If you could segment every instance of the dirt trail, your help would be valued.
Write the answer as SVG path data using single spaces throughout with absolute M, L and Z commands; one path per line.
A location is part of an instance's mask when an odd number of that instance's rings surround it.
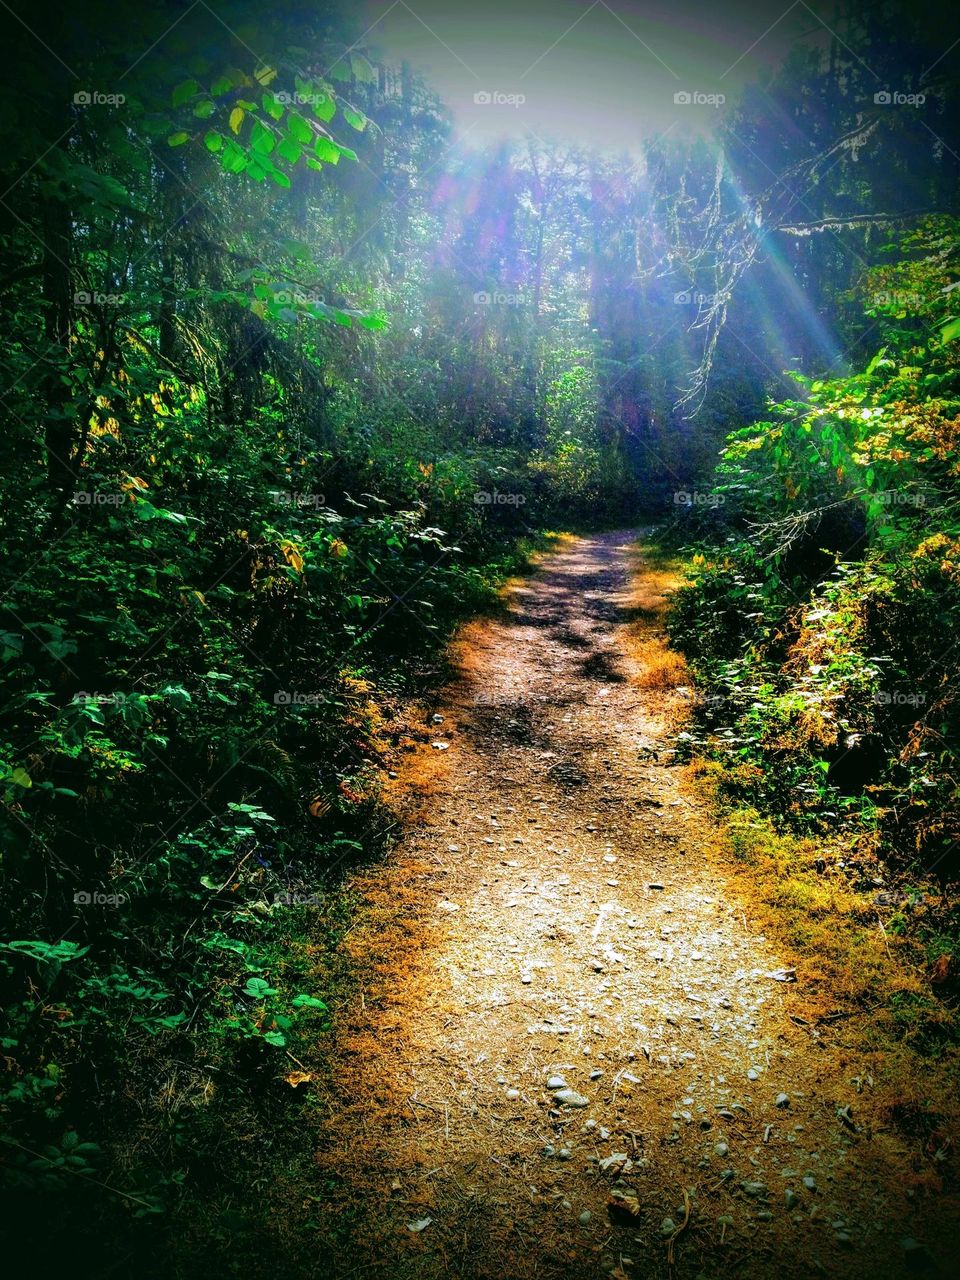
M 638 577 L 631 535 L 611 534 L 573 540 L 509 593 L 504 617 L 468 627 L 460 645 L 464 674 L 439 700 L 438 748 L 425 748 L 396 785 L 406 801 L 409 830 L 387 864 L 358 875 L 359 924 L 346 943 L 364 983 L 354 1003 L 337 1011 L 338 1049 L 318 1163 L 327 1210 L 317 1274 L 324 1276 L 556 1278 L 604 1276 L 889 1276 L 908 1274 L 899 1240 L 910 1232 L 911 1207 L 896 1176 L 907 1156 L 892 1136 L 859 1133 L 836 1114 L 852 1098 L 855 1068 L 788 1017 L 789 986 L 775 976 L 782 965 L 703 846 L 711 818 L 681 788 L 683 771 L 668 763 L 670 694 L 645 690 L 637 636 L 658 626 L 657 578 Z

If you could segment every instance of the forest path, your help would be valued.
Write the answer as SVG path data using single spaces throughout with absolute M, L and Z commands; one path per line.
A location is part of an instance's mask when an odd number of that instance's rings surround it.
M 711 815 L 682 785 L 684 771 L 669 764 L 670 717 L 684 697 L 649 674 L 665 654 L 660 623 L 666 575 L 643 564 L 630 533 L 573 538 L 506 595 L 504 615 L 468 625 L 455 648 L 462 674 L 439 698 L 435 740 L 449 746 L 419 751 L 394 785 L 406 817 L 406 833 L 386 863 L 357 874 L 358 921 L 343 945 L 359 978 L 355 997 L 334 1013 L 335 1061 L 322 1097 L 317 1275 L 432 1279 L 442 1277 L 560 1280 L 598 1276 L 889 1276 L 904 1274 L 905 1151 L 893 1135 L 856 1133 L 836 1112 L 853 1099 L 856 1067 L 790 1019 L 783 961 L 749 923 L 749 909 L 708 851 Z

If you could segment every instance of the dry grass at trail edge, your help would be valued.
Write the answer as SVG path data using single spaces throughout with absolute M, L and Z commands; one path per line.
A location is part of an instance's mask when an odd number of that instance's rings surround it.
M 857 889 L 862 869 L 844 840 L 805 839 L 776 831 L 774 824 L 751 808 L 733 808 L 722 798 L 723 764 L 698 758 L 685 769 L 684 792 L 709 808 L 716 822 L 705 834 L 711 853 L 733 879 L 746 911 L 788 957 L 798 981 L 790 986 L 789 1013 L 818 1036 L 844 1048 L 863 1068 L 862 1080 L 872 1079 L 867 1104 L 878 1123 L 893 1123 L 923 1132 L 928 1153 L 938 1158 L 954 1148 L 960 1128 L 960 1028 L 956 1009 L 938 991 L 953 959 L 948 954 L 932 964 L 914 934 L 898 932 L 909 885 L 912 912 L 934 911 L 949 902 L 950 889 L 931 880 L 918 886 L 916 880 Z M 638 566 L 637 594 L 649 603 L 651 628 L 640 622 L 634 644 L 645 666 L 638 683 L 648 689 L 678 688 L 696 694 L 683 655 L 671 648 L 662 626 L 672 592 L 683 583 L 683 563 L 655 545 L 642 548 L 651 567 Z M 692 697 L 674 709 L 673 729 L 679 731 L 690 718 Z M 949 1181 L 931 1170 L 932 1182 L 942 1191 Z M 880 870 L 873 858 L 870 871 Z

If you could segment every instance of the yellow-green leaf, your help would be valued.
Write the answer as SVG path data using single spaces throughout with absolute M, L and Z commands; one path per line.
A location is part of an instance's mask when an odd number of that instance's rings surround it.
M 314 150 L 318 159 L 333 164 L 338 164 L 340 157 L 340 153 L 336 145 L 327 138 L 318 137 L 314 144 Z

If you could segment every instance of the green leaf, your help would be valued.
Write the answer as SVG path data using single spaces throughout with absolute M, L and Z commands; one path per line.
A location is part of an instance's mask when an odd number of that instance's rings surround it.
M 320 120 L 327 124 L 334 117 L 336 110 L 336 103 L 331 94 L 322 91 L 314 93 L 315 100 L 312 105 L 313 114 Z
M 277 146 L 277 154 L 291 165 L 295 165 L 299 160 L 303 153 L 300 145 L 296 141 L 289 137 L 284 137 Z
M 273 93 L 265 92 L 262 96 L 262 103 L 264 110 L 270 117 L 276 121 L 282 120 L 285 108 L 277 99 Z
M 252 977 L 247 979 L 244 989 L 244 993 L 256 999 L 263 999 L 269 996 L 277 993 L 276 989 L 270 986 L 268 982 L 261 978 Z
M 178 107 L 184 104 L 201 91 L 201 87 L 197 81 L 192 79 L 183 82 L 174 89 L 172 93 L 172 106 Z
M 239 173 L 244 171 L 248 164 L 248 157 L 241 147 L 231 139 L 229 139 L 222 155 L 221 163 L 224 170 L 230 173 Z
M 210 131 L 205 136 L 204 140 L 207 150 L 215 154 L 221 150 L 223 143 L 222 137 L 216 131 Z
M 299 1008 L 309 1007 L 323 1010 L 328 1009 L 324 1002 L 307 994 L 299 994 L 292 1000 L 292 1006 Z
M 361 83 L 377 83 L 378 79 L 376 70 L 367 58 L 361 54 L 353 54 L 350 61 L 354 77 Z
M 315 140 L 314 147 L 314 151 L 318 159 L 333 164 L 338 164 L 340 157 L 340 151 L 336 144 L 324 137 L 319 137 Z
M 944 343 L 951 342 L 960 336 L 960 318 L 954 318 L 946 323 L 941 329 L 941 341 Z
M 272 131 L 265 126 L 258 120 L 254 120 L 251 135 L 250 144 L 252 149 L 263 155 L 269 155 L 276 145 L 276 139 Z
M 189 139 L 189 134 L 184 131 L 177 131 L 168 137 L 167 141 L 169 146 L 175 147 L 185 144 Z
M 313 137 L 313 131 L 308 121 L 298 113 L 291 111 L 288 115 L 287 124 L 289 135 L 296 141 L 302 144 L 309 144 Z
M 365 128 L 367 124 L 367 118 L 361 113 L 348 106 L 344 105 L 341 109 L 345 120 L 356 130 L 362 132 Z

